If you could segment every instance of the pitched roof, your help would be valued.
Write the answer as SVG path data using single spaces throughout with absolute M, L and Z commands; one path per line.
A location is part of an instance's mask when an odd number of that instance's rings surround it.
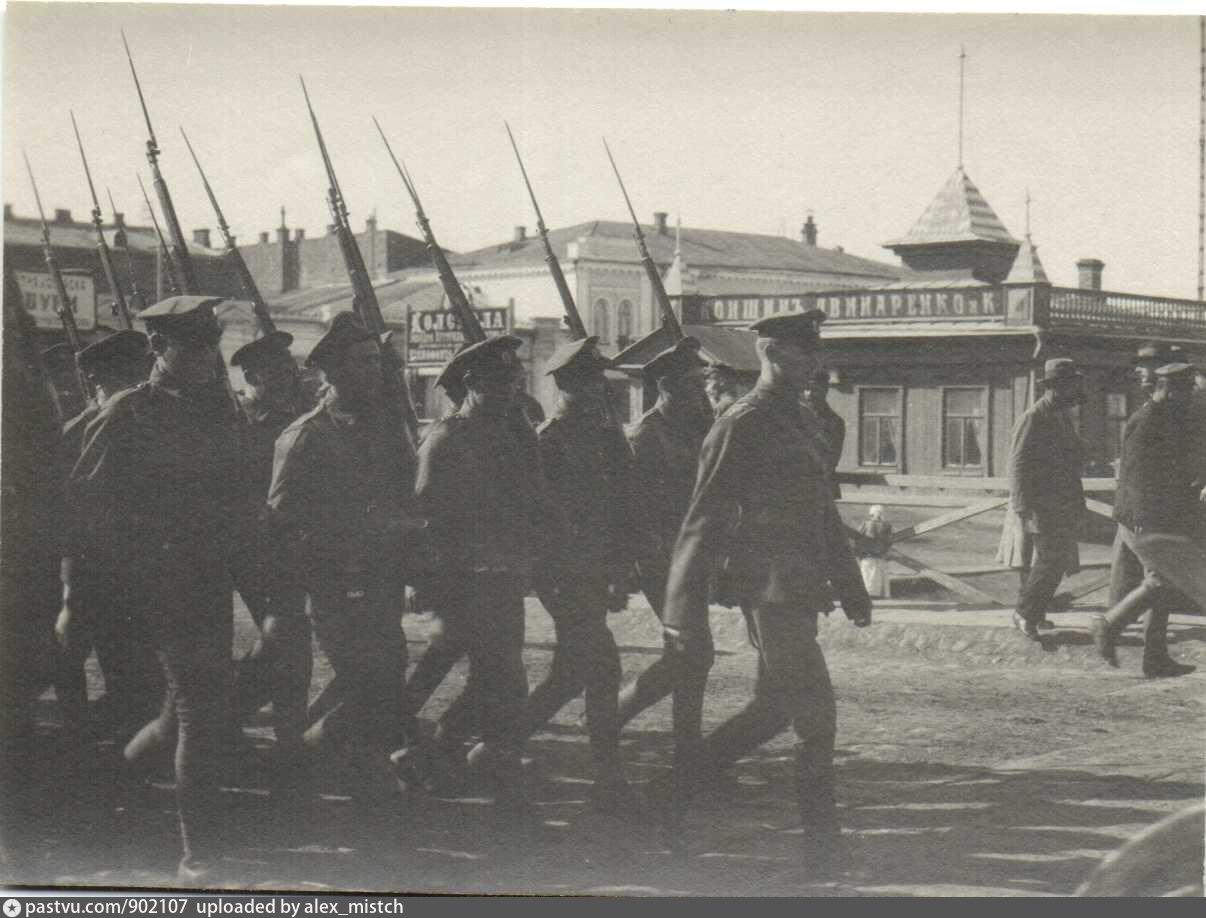
M 67 224 L 47 221 L 53 248 L 93 248 L 97 245 L 94 227 L 90 224 L 73 223 Z M 17 216 L 4 221 L 4 245 L 42 246 L 41 224 L 37 219 Z M 158 241 L 153 228 L 126 225 L 125 229 L 128 247 L 133 250 L 154 252 L 158 247 Z M 186 240 L 190 254 L 201 256 L 221 257 L 224 251 L 203 247 L 190 240 Z M 103 229 L 107 243 L 113 248 L 116 229 L 112 224 L 105 224 Z
M 708 362 L 726 364 L 738 370 L 750 372 L 758 371 L 760 365 L 755 346 L 756 334 L 745 329 L 724 326 L 688 324 L 683 327 L 685 335 L 699 339 L 701 346 L 701 354 Z M 634 342 L 613 358 L 613 365 L 630 371 L 642 367 L 674 342 L 664 326 L 660 326 Z
M 425 280 L 408 280 L 405 274 L 398 274 L 374 281 L 374 289 L 386 322 L 403 323 L 406 319 L 407 308 L 432 309 L 440 308 L 445 296 L 439 281 Z M 352 309 L 354 290 L 350 283 L 311 287 L 267 298 L 270 309 L 275 314 L 319 318 L 323 319 L 338 312 Z
M 921 216 L 905 236 L 884 244 L 888 247 L 959 242 L 985 241 L 1018 245 L 1019 241 L 1013 238 L 961 165 L 935 196 Z
M 693 268 L 744 268 L 891 278 L 910 273 L 902 267 L 855 256 L 838 250 L 809 246 L 790 238 L 750 233 L 681 227 L 682 257 Z M 517 267 L 542 264 L 546 255 L 538 236 L 516 241 L 510 241 L 449 257 L 453 267 L 465 269 Z M 550 243 L 559 259 L 566 260 L 568 244 L 584 237 L 608 240 L 622 240 L 630 244 L 631 261 L 637 262 L 640 257 L 632 240 L 633 230 L 631 223 L 614 221 L 590 221 L 548 231 Z M 653 261 L 664 269 L 674 260 L 675 236 L 649 225 L 642 227 Z
M 1024 239 L 1015 258 L 1009 274 L 1003 283 L 1034 283 L 1049 284 L 1050 282 L 1029 234 Z

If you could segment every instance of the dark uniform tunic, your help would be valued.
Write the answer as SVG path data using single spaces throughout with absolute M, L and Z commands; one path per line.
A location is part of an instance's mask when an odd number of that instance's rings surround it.
M 238 500 L 235 428 L 225 391 L 218 385 L 199 389 L 182 386 L 156 366 L 148 382 L 110 398 L 87 429 L 82 452 L 69 481 L 69 501 L 76 526 L 69 554 L 97 570 L 116 570 L 114 605 L 133 611 L 157 642 L 177 726 L 176 780 L 186 864 L 215 858 L 222 819 L 218 807 L 218 761 L 225 712 L 232 622 L 232 589 L 227 562 L 237 530 L 233 525 Z
M 309 624 L 305 616 L 305 590 L 272 575 L 271 567 L 279 561 L 272 556 L 272 542 L 266 519 L 266 501 L 272 481 L 276 440 L 302 412 L 300 406 L 289 410 L 248 400 L 242 404 L 246 424 L 242 430 L 243 480 L 245 484 L 245 518 L 248 534 L 235 561 L 235 584 L 261 634 L 236 669 L 236 710 L 244 715 L 272 700 L 275 732 L 278 743 L 292 744 L 299 741 L 305 718 L 308 687 L 312 670 Z
M 315 409 L 290 424 L 276 441 L 273 473 L 268 495 L 269 524 L 280 562 L 272 567 L 287 581 L 269 587 L 275 595 L 293 582 L 309 594 L 314 630 L 340 681 L 340 701 L 306 732 L 307 745 L 346 741 L 354 737 L 370 745 L 391 749 L 405 741 L 407 729 L 401 695 L 407 655 L 402 624 L 404 524 L 412 504 L 413 464 L 394 413 L 382 406 L 362 410 L 343 404 L 332 389 Z
M 501 754 L 504 771 L 518 766 L 518 749 L 523 743 L 518 724 L 527 690 L 522 658 L 524 631 L 524 594 L 533 572 L 533 560 L 546 555 L 555 533 L 546 533 L 548 501 L 537 458 L 509 418 L 488 414 L 465 403 L 457 413 L 435 423 L 420 447 L 415 489 L 420 514 L 428 520 L 431 543 L 439 559 L 438 569 L 422 587 L 432 607 L 442 611 L 446 646 L 468 653 L 484 741 Z
M 1069 411 L 1054 404 L 1048 393 L 1027 410 L 1016 424 L 1013 432 L 1009 462 L 1011 509 L 1024 519 L 1026 529 L 1034 537 L 1034 558 L 1029 575 L 1019 594 L 1016 613 L 1025 620 L 1035 622 L 1042 620 L 1063 576 L 1079 571 L 1077 534 L 1084 507 L 1081 475 L 1085 446 L 1075 429 Z
M 567 526 L 564 549 L 539 596 L 555 622 L 557 643 L 549 676 L 531 693 L 525 713 L 525 729 L 529 734 L 540 728 L 565 704 L 585 689 L 587 718 L 595 760 L 603 769 L 617 767 L 619 732 L 616 705 L 621 670 L 618 650 L 605 618 L 614 599 L 608 589 L 624 592 L 634 561 L 630 525 L 631 454 L 622 434 L 604 418 L 573 403 L 561 402 L 552 417 L 538 429 L 542 465 L 554 499 L 559 506 Z
M 695 766 L 704 687 L 713 655 L 708 618 L 708 581 L 718 559 L 727 554 L 728 585 L 745 610 L 760 657 L 755 699 L 735 719 L 743 732 L 757 732 L 764 723 L 780 729 L 786 714 L 801 741 L 797 754 L 797 795 L 805 826 L 831 833 L 835 822 L 832 773 L 832 754 L 836 720 L 833 694 L 825 662 L 816 641 L 816 614 L 832 608 L 830 583 L 850 618 L 864 617 L 871 606 L 833 501 L 828 465 L 815 428 L 792 393 L 759 383 L 716 422 L 702 447 L 696 487 L 675 548 L 667 587 L 665 624 L 680 635 L 668 637 L 678 660 L 674 705 L 676 753 L 680 770 Z
M 803 404 L 805 409 L 815 418 L 819 426 L 821 440 L 828 470 L 833 476 L 841 459 L 846 433 L 845 421 L 827 402 L 806 400 Z M 831 486 L 835 500 L 841 497 L 840 486 L 834 476 Z

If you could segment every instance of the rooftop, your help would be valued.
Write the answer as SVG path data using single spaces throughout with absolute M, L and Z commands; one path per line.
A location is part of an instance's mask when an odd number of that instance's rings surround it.
M 921 216 L 905 236 L 885 243 L 889 247 L 965 242 L 990 242 L 1019 246 L 1019 240 L 1013 238 L 961 165 L 935 196 Z
M 52 245 L 56 248 L 82 248 L 93 249 L 97 244 L 93 224 L 76 222 L 65 223 L 52 220 L 47 221 Z M 4 245 L 42 246 L 41 221 L 35 217 L 11 216 L 4 220 Z M 158 247 L 158 241 L 153 228 L 125 224 L 122 228 L 126 232 L 128 248 L 138 251 L 154 252 Z M 187 244 L 190 254 L 215 257 L 223 254 L 221 250 L 207 248 L 189 240 Z M 102 229 L 109 246 L 114 246 L 114 236 L 119 228 L 112 224 L 103 224 Z
M 845 275 L 876 278 L 897 278 L 910 273 L 902 267 L 855 256 L 839 250 L 810 246 L 792 238 L 740 232 L 681 227 L 681 248 L 683 259 L 692 268 L 741 268 Z M 534 266 L 543 264 L 546 255 L 539 236 L 529 236 L 450 257 L 453 267 L 465 269 Z M 581 223 L 548 231 L 550 243 L 559 260 L 569 260 L 569 244 L 582 240 L 624 241 L 634 263 L 638 258 L 631 223 L 601 220 Z M 642 225 L 651 256 L 656 264 L 664 268 L 674 260 L 676 241 L 674 231 L 660 231 L 656 225 Z

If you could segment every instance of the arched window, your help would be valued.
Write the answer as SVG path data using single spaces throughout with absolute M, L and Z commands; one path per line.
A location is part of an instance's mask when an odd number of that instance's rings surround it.
M 599 343 L 605 345 L 610 344 L 610 306 L 606 298 L 600 298 L 595 301 L 593 313 L 593 333 L 599 338 Z
M 631 301 L 623 298 L 617 306 L 617 347 L 623 350 L 633 339 L 633 305 Z

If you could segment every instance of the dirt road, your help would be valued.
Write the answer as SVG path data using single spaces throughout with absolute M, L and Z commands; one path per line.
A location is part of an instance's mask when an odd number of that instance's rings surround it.
M 590 764 L 577 701 L 529 745 L 529 772 L 542 825 L 528 833 L 500 823 L 483 798 L 402 798 L 368 816 L 348 799 L 351 787 L 338 763 L 323 764 L 321 795 L 305 812 L 274 809 L 253 775 L 230 782 L 228 819 L 237 840 L 229 865 L 247 885 L 268 888 L 571 893 L 830 895 L 1043 895 L 1071 893 L 1102 856 L 1154 820 L 1203 796 L 1206 629 L 1200 619 L 1178 618 L 1173 627 L 1173 652 L 1201 669 L 1181 679 L 1146 681 L 1139 677 L 1137 639 L 1122 643 L 1123 669 L 1111 670 L 1093 656 L 1082 613 L 1067 613 L 1044 648 L 1026 642 L 1007 625 L 1007 612 L 953 612 L 928 603 L 877 610 L 877 623 L 867 631 L 852 629 L 838 613 L 822 625 L 822 639 L 839 699 L 838 793 L 854 868 L 840 885 L 812 885 L 796 869 L 797 832 L 788 734 L 739 763 L 730 792 L 700 801 L 689 817 L 683 850 L 672 850 L 654 825 L 593 815 L 586 804 Z M 38 879 L 91 884 L 168 884 L 177 852 L 169 779 L 165 778 L 115 813 L 86 811 L 74 822 L 49 820 L 26 864 Z M 717 609 L 713 615 L 719 653 L 709 686 L 706 726 L 714 725 L 739 707 L 750 690 L 754 661 L 739 614 Z M 624 754 L 633 781 L 642 782 L 664 769 L 670 751 L 667 702 L 638 717 L 625 734 Z M 629 677 L 658 653 L 657 625 L 646 607 L 637 606 L 612 619 Z M 536 602 L 530 602 L 526 660 L 533 685 L 548 666 L 553 631 Z M 423 713 L 435 716 L 464 681 L 460 668 Z M 423 648 L 424 621 L 406 619 L 413 655 Z M 320 658 L 315 690 L 330 676 Z M 241 619 L 240 640 L 247 641 L 249 624 Z

